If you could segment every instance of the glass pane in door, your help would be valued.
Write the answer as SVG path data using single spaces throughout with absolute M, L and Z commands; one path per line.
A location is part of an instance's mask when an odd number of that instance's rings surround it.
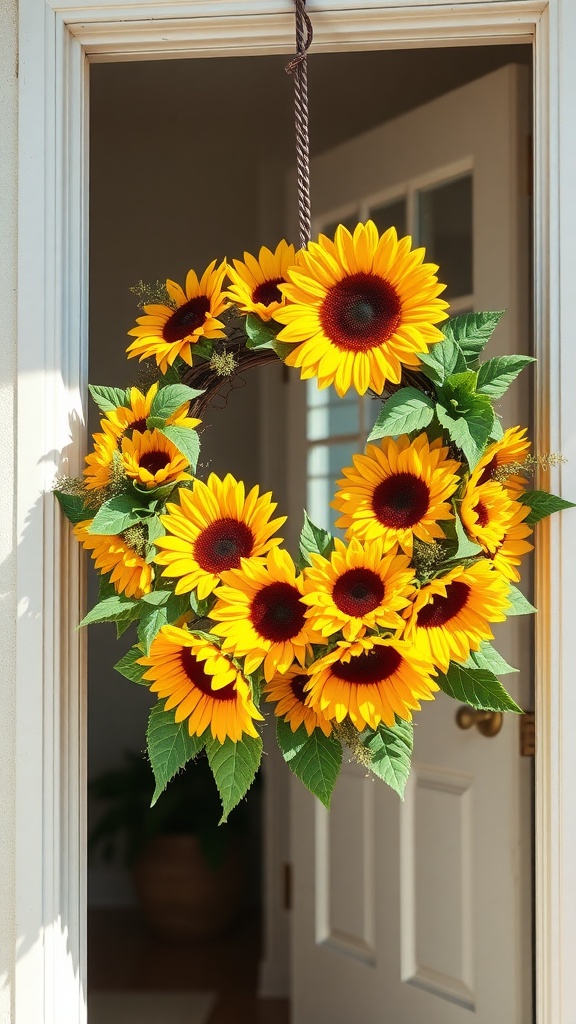
M 472 221 L 472 175 L 468 174 L 455 180 L 418 191 L 418 242 L 426 248 L 427 258 L 441 267 L 441 279 L 450 284 L 446 296 L 452 299 L 473 294 Z

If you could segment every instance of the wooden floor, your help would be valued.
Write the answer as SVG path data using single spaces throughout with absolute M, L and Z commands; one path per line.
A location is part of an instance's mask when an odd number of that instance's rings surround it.
M 289 1006 L 286 1000 L 260 1000 L 256 999 L 258 964 L 262 953 L 258 918 L 253 918 L 238 926 L 224 938 L 171 943 L 160 940 L 150 933 L 137 910 L 91 909 L 88 915 L 88 990 L 199 990 L 217 992 L 219 997 L 208 1024 L 289 1024 Z

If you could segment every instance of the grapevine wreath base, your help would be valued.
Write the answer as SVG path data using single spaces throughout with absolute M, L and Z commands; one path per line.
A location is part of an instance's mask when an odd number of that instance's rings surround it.
M 82 622 L 115 622 L 118 636 L 135 622 L 138 641 L 115 667 L 123 676 L 157 694 L 147 730 L 148 752 L 156 783 L 154 803 L 175 774 L 205 751 L 221 797 L 224 820 L 249 789 L 260 764 L 265 706 L 274 709 L 279 747 L 290 769 L 328 807 L 345 748 L 350 755 L 402 795 L 410 768 L 413 713 L 440 692 L 478 709 L 521 712 L 498 678 L 514 671 L 492 646 L 492 623 L 535 611 L 518 588 L 521 558 L 532 549 L 533 524 L 572 503 L 531 487 L 533 473 L 556 459 L 531 456 L 525 428 L 501 426 L 496 403 L 531 359 L 511 354 L 479 361 L 501 312 L 474 313 L 449 319 L 435 265 L 392 228 L 381 236 L 370 221 L 351 232 L 339 225 L 333 240 L 321 235 L 298 252 L 286 242 L 239 261 L 211 263 L 200 278 L 191 269 L 184 284 L 139 285 L 142 313 L 132 331 L 127 357 L 147 361 L 146 383 L 126 389 L 90 387 L 103 418 L 81 480 L 59 480 L 56 497 L 100 575 L 99 601 Z M 305 518 L 295 561 L 278 535 L 285 523 L 270 495 L 227 476 L 196 477 L 203 412 L 235 376 L 277 358 L 342 398 L 351 390 L 371 394 L 383 403 L 366 447 L 342 472 L 333 498 L 341 540 Z

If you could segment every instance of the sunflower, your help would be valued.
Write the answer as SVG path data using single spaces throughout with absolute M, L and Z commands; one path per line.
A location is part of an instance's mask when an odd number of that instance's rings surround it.
M 320 641 L 305 619 L 306 607 L 302 600 L 303 582 L 301 577 L 297 577 L 294 564 L 288 552 L 274 547 L 267 553 L 265 565 L 260 559 L 242 559 L 241 568 L 222 573 L 224 584 L 216 590 L 217 603 L 209 615 L 219 623 L 212 631 L 223 638 L 222 649 L 238 658 L 245 657 L 245 671 L 249 675 L 263 663 L 266 682 L 270 682 L 276 672 L 285 673 L 296 659 L 303 665 L 311 642 Z
M 483 560 L 468 567 L 460 566 L 422 586 L 415 599 L 406 626 L 405 637 L 412 642 L 419 656 L 429 664 L 434 664 L 443 671 L 447 670 L 451 660 L 462 662 L 468 658 L 471 650 L 477 650 L 483 640 L 494 639 L 488 623 L 506 620 L 505 610 L 509 607 L 508 594 L 510 585 L 500 574 L 494 571 L 489 561 Z
M 152 642 L 149 655 L 138 659 L 138 663 L 148 667 L 143 679 L 154 680 L 150 690 L 158 694 L 160 699 L 166 698 L 165 711 L 176 709 L 175 722 L 187 721 L 190 735 L 201 736 L 209 726 L 213 738 L 222 744 L 227 737 L 234 742 L 241 741 L 243 734 L 258 736 L 253 720 L 264 720 L 252 701 L 249 685 L 239 670 L 221 652 L 217 645 L 193 635 L 186 629 L 168 625 L 163 627 Z
M 396 440 L 389 437 L 382 439 L 379 445 L 367 445 L 365 455 L 353 455 L 354 466 L 343 469 L 344 479 L 338 481 L 339 489 L 331 506 L 343 513 L 335 525 L 346 529 L 348 538 L 355 536 L 364 542 L 382 538 L 385 553 L 398 543 L 407 555 L 411 555 L 414 536 L 426 544 L 445 537 L 437 520 L 452 520 L 454 517 L 448 500 L 458 487 L 460 463 L 448 458 L 448 450 L 439 438 L 430 443 L 425 432 L 412 441 L 404 434 Z
M 94 447 L 92 452 L 85 457 L 86 466 L 83 472 L 84 478 L 84 486 L 86 490 L 99 490 L 105 488 L 111 483 L 114 472 L 115 455 L 117 451 L 117 442 L 115 437 L 107 432 L 93 434 Z
M 136 339 L 128 346 L 127 353 L 129 358 L 137 357 L 141 360 L 154 357 L 163 374 L 179 355 L 187 364 L 192 365 L 192 347 L 203 337 L 211 339 L 224 337 L 223 324 L 218 318 L 229 306 L 222 291 L 223 282 L 227 269 L 226 261 L 217 266 L 215 259 L 206 269 L 200 281 L 193 269 L 188 272 L 185 291 L 175 282 L 167 280 L 166 287 L 174 306 L 155 304 L 144 306 L 145 315 L 137 318 L 137 326 L 127 333 Z
M 442 340 L 442 333 L 435 325 L 446 318 L 447 303 L 438 297 L 445 288 L 436 277 L 437 265 L 423 263 L 425 249 L 411 249 L 411 237 L 398 240 L 395 228 L 388 229 L 380 239 L 375 223 L 357 225 L 353 235 L 342 224 L 337 228 L 334 242 L 322 235 L 299 254 L 298 265 L 288 270 L 289 283 L 279 286 L 288 303 L 273 316 L 284 325 L 278 339 L 296 346 L 286 359 L 288 365 L 300 367 L 303 380 L 317 375 L 320 389 L 333 384 L 341 398 L 352 386 L 362 395 L 370 388 L 380 394 L 386 382 L 400 383 L 403 365 L 419 367 L 419 353 L 427 353 L 431 344 Z
M 125 436 L 122 440 L 122 464 L 127 475 L 136 483 L 143 487 L 150 489 L 171 483 L 192 479 L 191 475 L 185 471 L 189 465 L 185 457 L 172 442 L 164 434 L 157 430 L 140 432 L 136 429 L 130 438 Z
M 518 426 L 507 429 L 500 440 L 489 446 L 477 465 L 471 476 L 471 484 L 482 485 L 492 480 L 500 482 L 508 492 L 510 497 L 516 500 L 526 489 L 526 477 L 520 473 L 510 471 L 518 468 L 525 461 L 530 449 L 530 442 L 526 437 L 527 430 Z
M 501 573 L 505 578 L 513 582 L 518 582 L 521 577 L 517 568 L 520 564 L 523 555 L 534 549 L 527 539 L 532 533 L 532 527 L 524 522 L 530 511 L 529 506 L 523 505 L 519 502 L 512 502 L 511 516 L 504 537 L 494 552 L 489 555 L 495 569 Z
M 128 597 L 140 598 L 144 595 L 150 593 L 152 588 L 153 570 L 143 557 L 130 546 L 122 535 L 107 536 L 92 534 L 87 532 L 92 520 L 86 520 L 75 525 L 73 532 L 85 549 L 90 551 L 96 568 L 103 574 L 111 573 L 110 580 L 118 593 L 124 593 Z
M 262 320 L 269 321 L 286 302 L 278 286 L 288 281 L 288 271 L 296 262 L 295 247 L 282 240 L 278 244 L 274 253 L 265 246 L 261 248 L 257 259 L 246 251 L 244 255 L 244 262 L 233 260 L 234 268 L 228 267 L 228 273 L 232 284 L 226 294 L 238 307 L 243 314 L 254 313 Z
M 198 598 L 202 600 L 214 591 L 224 571 L 240 567 L 242 558 L 262 557 L 271 547 L 281 544 L 281 538 L 273 538 L 272 534 L 285 522 L 285 517 L 270 519 L 276 507 L 269 492 L 259 496 L 259 487 L 255 486 L 246 496 L 244 483 L 237 482 L 230 473 L 222 480 L 212 473 L 206 483 L 196 480 L 192 491 L 181 489 L 179 493 L 180 505 L 167 503 L 167 515 L 161 516 L 162 524 L 171 536 L 159 538 L 155 543 L 161 550 L 154 561 L 166 567 L 161 575 L 179 578 L 175 588 L 178 595 L 197 589 Z
M 364 637 L 354 642 L 340 641 L 336 649 L 311 666 L 307 701 L 311 707 L 331 720 L 341 723 L 347 716 L 360 732 L 367 726 L 375 730 L 381 722 L 389 726 L 395 725 L 395 714 L 405 720 L 412 720 L 412 710 L 420 710 L 420 700 L 431 700 L 438 687 L 431 677 L 433 671 L 430 664 L 421 659 L 409 643 L 394 638 Z
M 465 529 L 470 539 L 477 543 L 489 554 L 493 554 L 501 544 L 511 522 L 514 504 L 503 486 L 494 480 L 476 487 L 471 480 L 466 489 L 460 507 L 460 515 Z
M 315 630 L 327 637 L 341 630 L 346 640 L 353 641 L 370 629 L 380 627 L 396 630 L 405 624 L 398 611 L 409 605 L 413 591 L 414 570 L 410 567 L 408 557 L 394 553 L 384 555 L 382 538 L 363 544 L 353 537 L 348 546 L 336 538 L 334 551 L 329 559 L 311 553 L 313 567 L 304 570 L 304 602 L 309 605 L 307 617 Z
M 294 733 L 303 723 L 309 737 L 317 727 L 328 737 L 332 731 L 332 726 L 323 714 L 307 705 L 305 688 L 310 682 L 310 677 L 307 671 L 294 664 L 286 673 L 275 675 L 271 682 L 265 687 L 263 693 L 268 701 L 277 703 L 273 713 L 288 723 Z
M 158 392 L 159 383 L 155 382 L 149 389 L 145 395 L 136 387 L 128 388 L 127 397 L 130 406 L 119 406 L 107 412 L 101 422 L 101 428 L 110 435 L 119 438 L 129 431 L 137 430 L 142 433 L 146 430 L 147 419 L 151 416 L 152 403 Z M 187 401 L 166 420 L 166 424 L 182 426 L 193 430 L 200 424 L 201 420 L 188 417 L 189 404 Z

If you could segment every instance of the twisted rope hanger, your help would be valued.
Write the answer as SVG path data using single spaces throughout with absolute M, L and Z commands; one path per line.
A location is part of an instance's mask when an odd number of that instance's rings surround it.
M 302 248 L 311 240 L 311 215 L 308 99 L 307 68 L 307 54 L 313 40 L 313 26 L 305 8 L 306 0 L 294 0 L 296 27 L 296 53 L 286 67 L 286 72 L 294 76 L 294 104 L 296 137 L 298 209 L 300 242 Z

